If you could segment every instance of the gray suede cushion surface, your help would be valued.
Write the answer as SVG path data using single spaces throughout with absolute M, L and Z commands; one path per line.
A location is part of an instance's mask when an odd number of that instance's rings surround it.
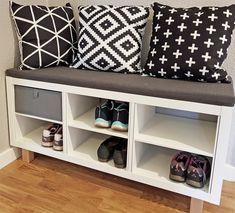
M 124 74 L 108 72 L 101 72 L 73 69 L 65 67 L 58 67 L 54 68 L 49 68 L 31 71 L 27 70 L 10 69 L 6 71 L 6 75 L 12 77 L 32 80 L 76 86 L 90 88 L 98 89 L 121 92 L 140 95 L 179 100 L 225 106 L 233 106 L 235 102 L 233 84 L 210 83 L 194 82 L 181 80 L 161 79 L 159 78 L 143 77 L 139 75 L 131 74 Z

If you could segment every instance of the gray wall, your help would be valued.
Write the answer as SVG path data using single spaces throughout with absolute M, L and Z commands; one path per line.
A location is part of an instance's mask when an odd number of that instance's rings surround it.
M 0 147 L 0 153 L 9 148 L 9 144 L 7 122 L 6 100 L 5 89 L 5 75 L 4 73 L 7 68 L 13 67 L 19 64 L 19 57 L 18 48 L 16 44 L 15 33 L 13 33 L 10 19 L 8 6 L 9 2 L 8 0 L 1 0 L 0 5 L 0 47 L 0 113 L 0 123 L 1 121 L 0 130 L 1 134 Z M 211 5 L 215 5 L 220 6 L 227 5 L 235 3 L 234 0 L 223 0 L 225 1 L 217 0 L 173 0 L 158 0 L 159 3 L 166 4 L 177 7 L 206 6 Z M 107 1 L 103 0 L 96 1 L 98 0 L 72 0 L 71 3 L 74 8 L 75 14 L 77 14 L 77 7 L 79 1 L 79 5 L 98 4 L 103 4 L 124 5 L 128 4 L 137 5 L 142 5 L 149 6 L 155 0 L 132 0 L 131 3 L 123 0 L 115 1 L 117 0 L 111 0 Z M 224 67 L 235 80 L 235 70 L 233 69 L 235 66 L 235 38 L 233 38 L 231 47 L 230 45 L 228 58 L 224 64 Z M 65 4 L 68 0 L 14 0 L 17 2 L 25 4 L 40 4 L 59 5 Z M 230 151 L 228 157 L 228 161 L 233 163 L 235 167 L 235 156 L 232 155 L 232 152 L 235 153 L 235 134 L 232 132 Z M 143 58 L 145 58 L 148 47 L 148 40 L 150 36 L 151 28 L 151 22 L 149 22 L 147 31 L 146 32 L 146 37 L 144 40 L 144 45 Z M 233 125 L 233 129 L 235 129 L 235 119 L 234 120 Z M 233 117 L 235 117 L 235 112 Z
M 12 28 L 11 21 L 9 13 L 9 0 L 1 0 L 0 5 L 0 42 L 0 136 L 0 154 L 9 148 L 9 142 L 7 116 L 6 102 L 5 83 L 5 71 L 7 68 L 11 68 L 15 66 L 19 63 L 19 56 L 18 49 L 16 43 L 15 35 Z M 34 0 L 30 3 L 41 4 L 47 4 L 47 0 Z M 27 0 L 18 0 L 19 3 L 27 4 L 30 2 Z

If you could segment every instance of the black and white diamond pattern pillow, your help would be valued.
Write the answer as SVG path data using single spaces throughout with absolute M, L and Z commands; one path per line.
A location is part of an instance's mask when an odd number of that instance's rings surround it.
M 20 5 L 10 1 L 10 8 L 13 19 L 14 20 L 19 41 L 19 45 L 21 56 L 21 62 L 20 69 L 36 69 L 46 67 L 62 65 L 69 66 L 75 57 L 77 46 L 77 35 L 74 16 L 72 8 L 69 3 L 63 7 L 60 6 L 56 7 L 51 7 L 32 5 Z
M 86 6 L 80 7 L 79 16 L 80 16 L 79 21 L 80 29 L 78 39 L 78 55 L 72 66 L 74 68 L 107 71 L 111 71 L 125 73 L 132 73 L 141 72 L 140 60 L 141 58 L 142 36 L 143 35 L 149 14 L 149 9 L 141 6 L 122 6 L 118 7 L 105 5 L 101 6 L 97 6 Z
M 153 77 L 172 78 L 186 79 L 198 81 L 205 81 L 209 82 L 226 81 L 227 76 L 227 72 L 222 69 L 221 66 L 227 55 L 227 49 L 231 42 L 231 38 L 235 23 L 235 5 L 225 7 L 179 8 L 174 8 L 156 3 L 153 6 L 154 13 L 152 37 L 147 62 L 144 68 L 144 73 Z

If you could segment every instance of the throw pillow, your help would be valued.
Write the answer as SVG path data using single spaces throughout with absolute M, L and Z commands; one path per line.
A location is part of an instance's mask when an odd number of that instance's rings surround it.
M 141 61 L 141 52 L 142 38 L 149 14 L 149 9 L 141 6 L 122 6 L 118 7 L 105 5 L 101 6 L 84 6 L 80 7 L 79 18 L 80 29 L 78 39 L 78 55 L 72 66 L 74 68 L 107 71 L 111 71 L 125 73 L 132 73 L 141 72 L 140 59 Z
M 14 20 L 19 41 L 19 45 L 21 57 L 21 62 L 20 69 L 36 69 L 46 67 L 62 65 L 70 65 L 76 53 L 77 38 L 74 15 L 70 3 L 63 7 L 60 6 L 56 7 L 51 7 L 32 5 L 20 5 L 10 1 L 10 8 L 13 19 Z
M 230 45 L 232 33 L 235 25 L 235 5 L 220 7 L 205 7 L 199 8 L 195 7 L 191 8 L 175 8 L 155 3 L 154 2 L 153 8 L 154 12 L 152 36 L 150 46 L 147 62 L 144 68 L 144 74 L 146 74 L 154 77 L 187 79 L 191 80 L 213 82 L 222 81 L 226 81 L 227 77 L 227 72 L 222 69 L 221 66 L 227 55 L 227 49 Z

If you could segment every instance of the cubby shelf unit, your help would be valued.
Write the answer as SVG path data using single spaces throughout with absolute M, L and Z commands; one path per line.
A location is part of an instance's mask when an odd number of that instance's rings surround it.
M 220 197 L 222 185 L 222 173 L 221 169 L 224 163 L 229 139 L 229 129 L 231 122 L 232 107 L 228 107 L 175 100 L 108 91 L 58 84 L 7 77 L 8 106 L 10 127 L 10 137 L 11 145 L 31 151 L 53 157 L 101 171 L 185 195 L 210 202 L 216 204 L 220 203 Z M 177 183 L 169 179 L 169 168 L 171 160 L 174 154 L 179 151 L 185 151 L 205 156 L 210 159 L 212 166 L 211 176 L 204 188 L 200 189 L 196 189 L 184 183 Z M 37 116 L 33 114 L 16 112 L 15 104 L 15 86 L 40 89 L 57 96 L 61 95 L 61 106 L 58 107 L 62 110 L 60 115 L 61 121 L 54 120 L 42 115 L 41 117 Z M 94 127 L 94 117 L 95 107 L 101 103 L 105 99 L 111 99 L 121 101 L 129 102 L 130 109 L 129 114 L 129 129 L 127 133 L 113 131 L 110 129 L 102 129 Z M 97 160 L 97 149 L 102 142 L 110 136 L 115 136 L 124 138 L 128 140 L 127 166 L 125 169 L 119 169 L 115 167 L 112 160 L 107 163 L 102 163 Z M 41 146 L 42 130 L 51 123 L 58 123 L 63 125 L 64 151 L 60 152 L 45 148 Z M 49 104 L 53 104 L 53 99 L 49 100 Z M 42 102 L 42 107 L 46 107 Z

